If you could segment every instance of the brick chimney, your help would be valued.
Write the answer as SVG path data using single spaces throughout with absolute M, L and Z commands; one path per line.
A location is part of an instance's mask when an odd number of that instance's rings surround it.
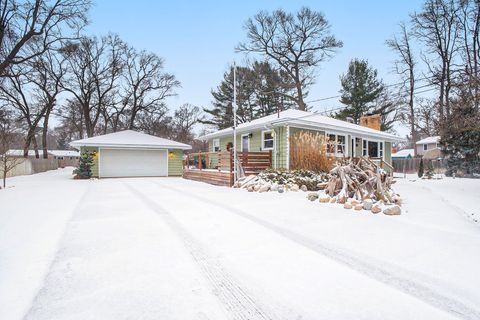
M 377 130 L 381 131 L 381 118 L 380 114 L 376 114 L 372 115 L 362 116 L 360 119 L 360 125 L 366 127 Z

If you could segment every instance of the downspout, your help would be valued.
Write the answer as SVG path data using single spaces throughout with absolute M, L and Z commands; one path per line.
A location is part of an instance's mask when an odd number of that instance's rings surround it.
M 286 161 L 286 169 L 289 170 L 290 170 L 290 134 L 290 129 L 289 125 L 286 125 Z

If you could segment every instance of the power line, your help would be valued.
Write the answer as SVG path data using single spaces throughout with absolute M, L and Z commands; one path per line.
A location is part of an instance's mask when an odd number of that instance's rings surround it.
M 337 96 L 333 96 L 306 101 L 306 103 L 310 103 L 324 101 L 342 97 L 340 96 L 342 95 L 335 95 Z M 384 86 L 384 88 L 394 87 L 397 86 L 406 84 L 403 82 L 400 82 L 398 83 L 392 84 Z M 429 76 L 431 77 L 419 78 L 421 79 L 416 79 L 415 82 L 420 81 L 422 81 L 430 79 L 435 78 L 435 76 Z M 417 88 L 415 89 L 420 89 L 425 87 L 433 85 L 434 84 L 429 84 Z

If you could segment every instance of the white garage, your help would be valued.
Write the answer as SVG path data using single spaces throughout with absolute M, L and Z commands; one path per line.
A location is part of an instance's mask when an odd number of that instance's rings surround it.
M 91 152 L 94 156 L 94 165 L 92 168 L 92 176 L 101 178 L 122 177 L 151 177 L 178 176 L 182 175 L 183 169 L 183 151 L 192 148 L 189 145 L 166 139 L 130 130 L 123 131 L 71 142 L 70 145 L 78 149 L 82 152 Z
M 168 150 L 152 150 L 130 149 L 101 149 L 99 157 L 99 177 L 126 177 L 159 176 L 168 176 Z

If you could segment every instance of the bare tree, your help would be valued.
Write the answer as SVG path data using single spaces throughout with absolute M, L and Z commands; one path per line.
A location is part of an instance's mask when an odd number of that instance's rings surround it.
M 4 107 L 0 107 L 0 176 L 3 182 L 3 188 L 7 187 L 6 186 L 6 180 L 9 173 L 14 170 L 16 166 L 20 164 L 24 159 L 20 157 L 16 156 L 17 157 L 12 156 L 8 153 L 15 139 L 15 130 L 12 122 L 13 122 L 11 115 Z
M 423 59 L 428 68 L 432 84 L 437 85 L 439 89 L 439 95 L 437 104 L 440 129 L 445 126 L 451 111 L 450 104 L 450 96 L 454 83 L 454 78 L 455 64 L 458 53 L 459 30 L 458 17 L 458 7 L 455 0 L 427 0 L 424 5 L 421 12 L 412 14 L 413 29 L 415 37 L 424 44 L 426 48 L 426 53 Z
M 300 110 L 306 110 L 305 98 L 308 88 L 315 80 L 315 69 L 320 63 L 333 56 L 337 49 L 343 46 L 342 42 L 337 40 L 330 32 L 330 25 L 322 13 L 313 11 L 308 8 L 304 7 L 295 14 L 291 14 L 279 9 L 271 14 L 262 10 L 246 22 L 245 27 L 247 34 L 248 42 L 237 45 L 237 51 L 249 53 L 258 53 L 275 62 L 291 78 L 295 85 L 296 92 L 294 96 L 286 94 L 284 95 L 296 102 Z
M 87 19 L 86 15 L 90 6 L 90 0 L 27 0 L 23 1 L 11 0 L 2 0 L 0 3 L 0 77 L 5 76 L 11 66 L 22 64 L 48 51 L 62 40 L 76 37 L 76 33 L 87 23 Z
M 191 143 L 194 139 L 194 134 L 193 130 L 195 125 L 202 119 L 201 115 L 201 111 L 199 107 L 186 103 L 176 110 L 174 114 L 173 121 L 173 128 L 176 140 L 185 143 Z
M 136 125 L 136 120 L 139 113 L 144 113 L 148 114 L 157 110 L 162 110 L 165 106 L 165 98 L 175 95 L 173 90 L 180 86 L 180 82 L 171 74 L 163 72 L 163 60 L 155 54 L 142 51 L 139 52 L 130 46 L 125 52 L 125 59 L 124 88 L 120 107 L 115 110 L 116 116 L 113 126 L 115 132 L 118 127 L 120 117 L 125 117 L 126 125 L 128 129 L 134 129 Z
M 408 113 L 407 122 L 410 127 L 410 132 L 415 154 L 416 156 L 416 151 L 415 144 L 417 140 L 416 119 L 415 115 L 414 94 L 416 86 L 416 73 L 417 63 L 414 57 L 412 46 L 412 38 L 411 34 L 404 23 L 401 23 L 399 35 L 394 37 L 386 42 L 387 46 L 393 50 L 396 54 L 397 58 L 395 61 L 395 72 L 400 76 L 403 83 L 400 89 L 400 94 L 402 97 L 406 97 L 406 102 L 408 106 Z
M 123 43 L 116 35 L 110 35 L 100 39 L 93 37 L 89 38 L 85 37 L 80 40 L 79 43 L 72 43 L 63 49 L 66 57 L 69 70 L 68 74 L 62 82 L 62 88 L 66 91 L 72 94 L 75 104 L 79 106 L 83 115 L 83 119 L 87 136 L 90 137 L 94 135 L 96 128 L 101 116 L 105 116 L 106 109 L 112 104 L 112 100 L 122 71 L 121 52 Z

